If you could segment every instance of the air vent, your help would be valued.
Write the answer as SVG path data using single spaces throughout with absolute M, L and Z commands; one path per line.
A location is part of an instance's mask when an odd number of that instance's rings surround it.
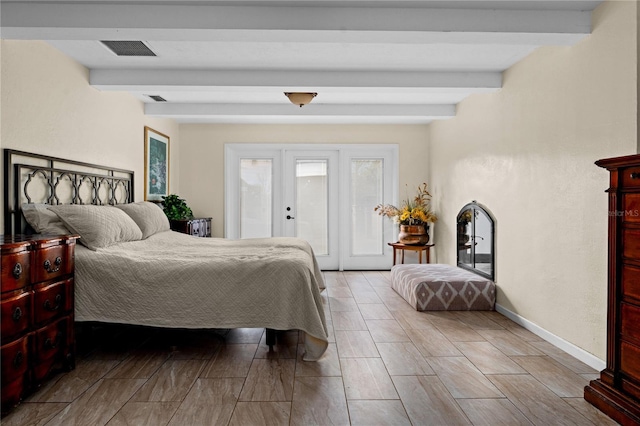
M 164 98 L 158 95 L 145 95 L 157 102 L 168 102 Z
M 156 54 L 152 51 L 141 41 L 101 41 L 104 45 L 112 51 L 118 56 L 156 56 Z

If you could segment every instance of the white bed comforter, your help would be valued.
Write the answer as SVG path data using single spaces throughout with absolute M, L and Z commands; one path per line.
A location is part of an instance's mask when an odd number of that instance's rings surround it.
M 233 240 L 214 238 L 198 238 L 171 231 L 154 234 L 145 240 L 116 244 L 93 252 L 79 245 L 76 249 L 75 315 L 76 321 L 94 321 L 177 328 L 229 328 L 250 327 L 282 330 L 297 329 L 305 332 L 305 360 L 318 360 L 328 346 L 327 328 L 320 292 L 324 287 L 323 279 L 311 248 L 306 241 L 293 238 L 280 238 Z

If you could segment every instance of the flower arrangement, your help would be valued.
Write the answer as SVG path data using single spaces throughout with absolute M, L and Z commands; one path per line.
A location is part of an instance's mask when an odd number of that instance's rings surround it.
M 380 215 L 388 217 L 392 219 L 397 223 L 404 225 L 423 225 L 431 222 L 432 223 L 437 221 L 437 217 L 430 208 L 429 202 L 431 195 L 427 190 L 427 184 L 424 183 L 418 187 L 416 198 L 410 199 L 406 199 L 403 203 L 401 209 L 389 204 L 385 205 L 379 204 L 373 209 Z

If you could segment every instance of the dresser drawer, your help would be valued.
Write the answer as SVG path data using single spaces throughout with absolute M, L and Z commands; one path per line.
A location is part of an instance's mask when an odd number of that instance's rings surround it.
M 620 367 L 621 371 L 630 376 L 636 378 L 640 378 L 640 348 L 627 342 L 622 341 L 620 349 Z
M 71 349 L 68 342 L 68 331 L 71 321 L 70 317 L 64 317 L 56 322 L 40 329 L 35 332 L 34 347 L 34 355 L 33 376 L 35 382 L 38 383 L 48 377 L 55 366 L 64 362 L 66 356 Z
M 22 375 L 11 382 L 3 383 L 2 384 L 1 400 L 2 404 L 2 414 L 8 412 L 17 405 L 18 405 L 25 393 L 25 389 L 27 388 L 27 383 L 26 375 Z
M 622 268 L 622 281 L 621 279 L 622 287 L 622 294 L 624 298 L 633 298 L 640 301 L 640 268 L 625 264 Z
M 67 340 L 68 324 L 69 318 L 65 317 L 36 331 L 34 344 L 35 346 L 35 357 L 34 362 L 38 363 L 56 357 L 56 355 L 62 352 L 62 348 L 67 345 Z
M 48 321 L 54 318 L 62 315 L 70 310 L 70 302 L 72 286 L 72 279 L 58 282 L 44 286 L 35 288 L 34 297 L 34 324 L 38 325 Z
M 26 250 L 17 253 L 7 254 L 2 254 L 0 275 L 1 291 L 4 292 L 16 290 L 24 287 L 30 283 L 30 252 Z
M 640 166 L 633 166 L 635 167 L 630 167 L 622 169 L 618 172 L 622 174 L 622 187 L 625 188 L 640 187 Z
M 202 221 L 201 234 L 202 237 L 211 237 L 211 219 L 206 219 Z
M 33 292 L 30 291 L 17 294 L 2 300 L 0 309 L 1 315 L 1 330 L 2 334 L 1 339 L 3 343 L 21 334 L 27 330 L 31 323 Z
M 40 249 L 35 251 L 34 262 L 32 268 L 33 282 L 47 281 L 69 273 L 73 270 L 73 246 L 62 244 Z
M 640 307 L 625 303 L 621 303 L 621 334 L 623 338 L 631 338 L 636 340 L 640 343 Z
M 189 227 L 190 229 L 190 234 L 194 236 L 198 236 L 200 235 L 200 231 L 201 221 L 199 220 L 192 220 Z
M 623 195 L 623 211 L 619 213 L 623 216 L 624 221 L 629 222 L 640 222 L 640 193 L 628 193 Z
M 29 336 L 25 336 L 16 341 L 2 346 L 1 349 L 1 362 L 2 384 L 3 388 L 7 383 L 10 383 L 21 377 L 26 373 L 29 363 L 28 355 L 29 353 Z
M 211 223 L 211 219 L 198 219 L 193 222 L 192 226 L 193 226 L 191 234 L 196 236 L 203 237 L 211 237 L 211 228 L 210 230 Z
M 623 256 L 628 259 L 640 259 L 640 229 L 624 229 L 622 235 L 623 252 Z

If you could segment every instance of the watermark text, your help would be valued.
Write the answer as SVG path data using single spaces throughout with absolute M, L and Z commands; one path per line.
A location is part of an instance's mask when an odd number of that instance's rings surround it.
M 609 216 L 622 217 L 636 217 L 640 216 L 640 210 L 634 209 L 636 210 L 621 210 L 609 211 Z

